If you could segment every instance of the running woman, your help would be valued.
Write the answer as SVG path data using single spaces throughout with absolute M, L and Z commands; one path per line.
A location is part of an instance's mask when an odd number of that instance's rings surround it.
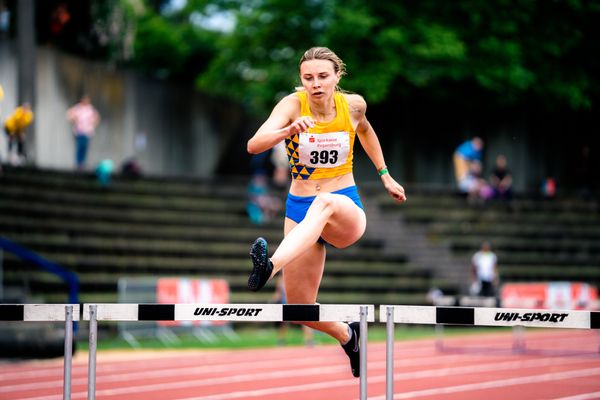
M 315 304 L 324 269 L 326 253 L 325 242 L 337 248 L 345 248 L 357 242 L 365 232 L 366 218 L 353 176 L 353 147 L 356 136 L 375 167 L 386 190 L 399 203 L 406 201 L 404 188 L 389 175 L 378 138 L 366 117 L 367 104 L 361 96 L 344 92 L 337 86 L 345 72 L 345 64 L 333 51 L 324 47 L 313 47 L 306 51 L 299 62 L 299 73 L 302 86 L 279 102 L 274 108 L 268 118 L 248 142 L 247 149 L 250 154 L 262 153 L 284 140 L 289 160 L 292 179 L 286 204 L 286 215 L 284 227 L 284 239 L 269 259 L 266 240 L 259 237 L 253 244 L 250 252 L 253 268 L 248 280 L 249 290 L 258 291 L 278 272 L 282 270 L 288 304 Z M 353 376 L 359 377 L 359 323 L 323 322 L 302 322 L 308 326 L 328 334 L 339 341 L 349 358 Z

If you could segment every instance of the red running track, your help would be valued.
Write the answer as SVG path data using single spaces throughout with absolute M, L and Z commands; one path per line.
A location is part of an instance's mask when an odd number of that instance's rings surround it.
M 403 341 L 395 344 L 394 399 L 477 399 L 494 400 L 544 399 L 577 400 L 600 399 L 600 333 L 595 331 L 554 330 L 526 332 L 527 350 L 519 355 L 511 351 L 512 337 L 510 333 L 464 336 L 445 339 L 444 351 L 437 351 L 434 340 Z M 227 399 L 296 400 L 359 399 L 359 381 L 351 376 L 347 359 L 339 346 L 322 345 L 313 348 L 293 347 L 252 350 L 121 352 L 99 352 L 97 360 L 97 399 L 223 400 Z M 22 399 L 37 400 L 62 399 L 63 374 L 62 359 L 41 361 L 7 362 L 0 364 L 0 400 Z M 368 343 L 368 395 L 371 400 L 385 400 L 385 343 Z M 87 399 L 87 354 L 78 354 L 73 363 L 72 399 Z

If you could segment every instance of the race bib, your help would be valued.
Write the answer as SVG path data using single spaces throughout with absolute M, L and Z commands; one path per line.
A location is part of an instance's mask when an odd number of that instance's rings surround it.
M 321 134 L 307 133 L 299 133 L 299 159 L 300 163 L 313 168 L 332 168 L 344 165 L 347 161 L 350 149 L 350 145 L 349 132 L 334 132 Z

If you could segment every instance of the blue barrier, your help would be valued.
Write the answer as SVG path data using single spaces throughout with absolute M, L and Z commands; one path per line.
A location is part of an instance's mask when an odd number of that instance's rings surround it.
M 69 288 L 69 303 L 74 304 L 79 304 L 79 278 L 75 273 L 61 266 L 42 257 L 36 253 L 10 240 L 0 236 L 0 248 L 10 252 L 25 261 L 31 262 L 40 268 L 56 275 L 66 282 Z

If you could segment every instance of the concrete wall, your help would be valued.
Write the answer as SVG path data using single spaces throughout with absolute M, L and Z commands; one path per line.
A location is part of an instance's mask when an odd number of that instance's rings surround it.
M 129 157 L 136 156 L 147 173 L 166 175 L 190 175 L 202 177 L 213 175 L 231 142 L 238 137 L 245 117 L 242 109 L 238 106 L 206 97 L 189 88 L 152 80 L 130 72 L 112 69 L 108 66 L 84 60 L 44 47 L 37 48 L 35 123 L 28 135 L 36 137 L 27 149 L 32 162 L 41 167 L 64 169 L 73 169 L 75 148 L 71 127 L 65 116 L 66 110 L 77 101 L 82 93 L 89 94 L 102 119 L 91 142 L 87 165 L 90 170 L 102 159 L 111 158 L 118 166 Z M 5 91 L 5 99 L 0 104 L 0 118 L 4 119 L 16 106 L 17 72 L 15 45 L 6 41 L 0 41 L 0 81 Z M 0 140 L 0 156 L 6 161 L 6 139 L 3 134 Z
M 35 107 L 36 119 L 32 132 L 35 148 L 29 149 L 35 163 L 42 167 L 69 169 L 74 167 L 74 143 L 70 126 L 65 117 L 66 109 L 76 102 L 82 92 L 89 93 L 102 116 L 102 121 L 91 144 L 87 168 L 92 168 L 99 160 L 110 158 L 119 166 L 123 160 L 135 155 L 147 173 L 162 175 L 189 175 L 208 178 L 216 173 L 247 174 L 249 160 L 245 144 L 260 122 L 249 119 L 240 105 L 220 99 L 213 99 L 190 88 L 150 79 L 133 72 L 113 69 L 106 65 L 83 60 L 42 46 L 37 51 L 37 99 Z M 485 139 L 485 177 L 489 176 L 497 154 L 506 154 L 517 191 L 538 190 L 542 179 L 549 175 L 557 177 L 561 186 L 566 186 L 575 178 L 570 166 L 578 163 L 582 143 L 591 145 L 594 165 L 600 165 L 597 118 L 590 118 L 590 114 L 538 115 L 503 115 L 493 120 L 466 110 L 446 110 L 425 105 L 391 104 L 369 107 L 368 116 L 380 139 L 389 168 L 398 182 L 453 186 L 452 153 L 459 144 L 476 133 Z M 17 59 L 14 48 L 10 43 L 0 40 L 0 81 L 6 92 L 5 100 L 0 103 L 0 119 L 16 107 Z M 358 144 L 355 151 L 355 175 L 358 182 L 379 180 L 374 167 Z M 6 158 L 6 138 L 0 134 L 0 157 Z M 139 150 L 134 146 L 138 137 L 146 138 L 146 148 Z

